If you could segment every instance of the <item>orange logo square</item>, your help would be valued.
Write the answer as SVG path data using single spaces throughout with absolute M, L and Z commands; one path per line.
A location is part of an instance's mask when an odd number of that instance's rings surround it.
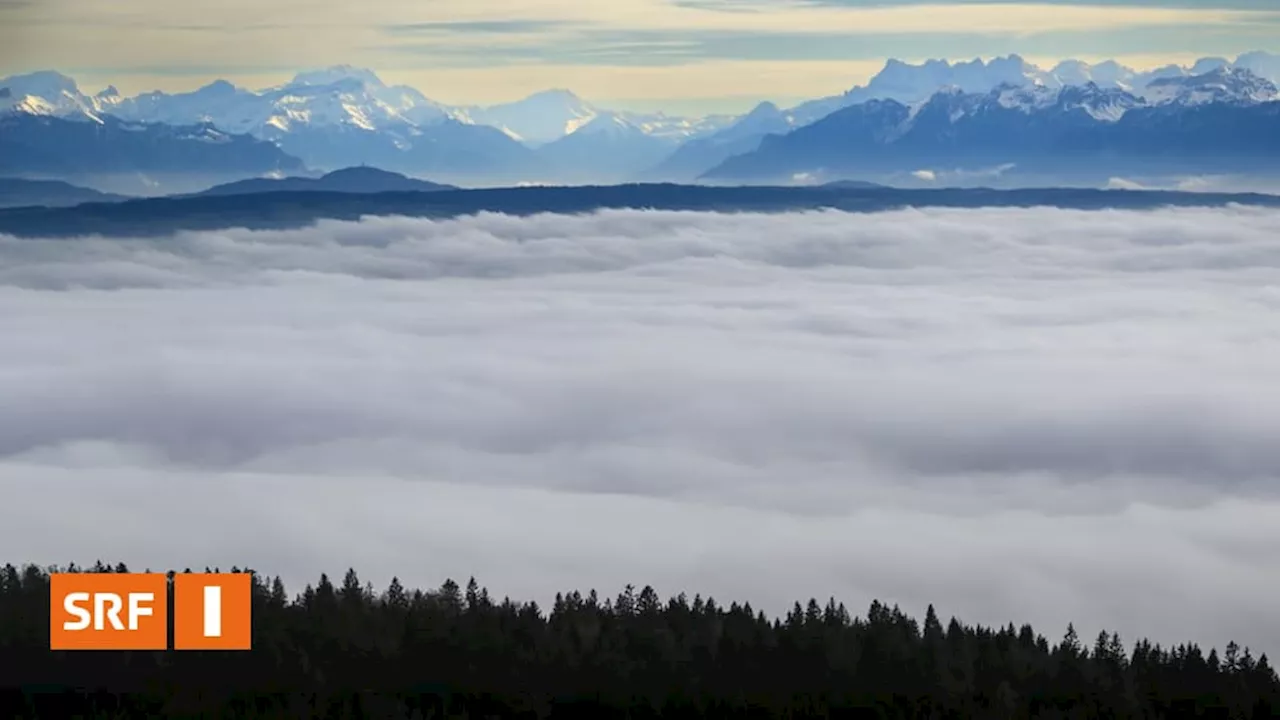
M 251 622 L 252 576 L 247 573 L 207 573 L 203 574 L 175 574 L 174 579 L 174 650 L 249 650 L 251 646 L 252 626 Z
M 166 575 L 157 573 L 56 573 L 50 575 L 50 648 L 54 650 L 165 650 L 168 645 L 168 625 L 167 612 L 168 584 Z

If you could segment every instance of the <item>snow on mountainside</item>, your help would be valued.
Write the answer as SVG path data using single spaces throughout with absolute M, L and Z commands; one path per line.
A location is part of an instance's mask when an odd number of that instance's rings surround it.
M 101 115 L 110 111 L 119 96 L 112 86 L 95 96 L 88 96 L 80 91 L 76 82 L 71 78 L 53 71 L 42 71 L 0 79 L 0 88 L 7 91 L 0 95 L 0 112 L 13 112 L 101 122 Z
M 114 113 L 134 121 L 169 124 L 205 122 L 234 133 L 243 133 L 271 141 L 315 170 L 365 164 L 408 173 L 424 173 L 466 181 L 522 173 L 530 161 L 529 150 L 494 128 L 473 123 L 466 113 L 429 99 L 413 87 L 387 85 L 373 71 L 342 65 L 298 73 L 290 82 L 255 92 L 220 80 L 185 94 L 148 93 L 116 102 Z
M 605 110 L 587 102 L 567 89 L 554 89 L 535 94 L 515 102 L 485 107 L 469 107 L 461 109 L 472 122 L 493 126 L 533 147 L 551 143 L 595 124 L 597 119 L 606 115 L 619 120 L 645 136 L 685 140 L 714 132 L 734 121 L 732 116 L 710 116 L 703 118 L 687 118 L 667 115 L 663 113 L 641 113 Z
M 1147 100 L 1155 104 L 1199 105 L 1209 103 L 1254 104 L 1273 101 L 1280 98 L 1280 93 L 1274 83 L 1257 75 L 1248 69 L 1224 65 L 1200 74 L 1184 77 L 1170 77 L 1155 79 L 1141 92 Z
M 966 93 L 984 93 L 1001 86 L 1059 88 L 1094 84 L 1100 88 L 1120 90 L 1140 95 L 1154 81 L 1180 81 L 1222 73 L 1230 75 L 1236 70 L 1248 70 L 1264 80 L 1280 83 L 1280 56 L 1262 52 L 1243 53 L 1235 62 L 1222 58 L 1202 58 L 1190 67 L 1171 65 L 1140 72 L 1111 60 L 1095 64 L 1077 60 L 1065 60 L 1046 71 L 1015 54 L 986 61 L 980 59 L 952 63 L 944 60 L 928 60 L 917 65 L 893 59 L 864 86 L 855 87 L 842 95 L 806 102 L 789 111 L 796 117 L 796 126 L 802 126 L 843 107 L 875 99 L 890 99 L 909 104 L 925 100 L 943 88 L 954 87 Z M 1223 98 L 1234 91 L 1246 94 L 1255 93 L 1258 89 L 1241 82 L 1228 83 Z
M 430 99 L 412 87 L 387 85 L 371 70 L 344 65 L 299 72 L 289 83 L 255 92 L 220 79 L 194 91 L 178 93 L 150 92 L 123 99 L 112 87 L 93 98 L 81 93 L 72 79 L 49 71 L 0 81 L 10 95 L 0 99 L 0 110 L 90 119 L 106 112 L 131 121 L 179 125 L 206 122 L 233 133 L 246 133 L 274 141 L 295 132 L 339 127 L 394 135 L 403 146 L 412 142 L 405 137 L 419 134 L 415 129 L 452 121 L 462 125 L 488 125 L 533 148 L 577 132 L 605 112 L 565 89 L 543 91 L 518 101 L 492 106 L 453 107 Z M 731 116 L 688 118 L 667 115 L 616 112 L 646 135 L 681 140 L 712 133 L 733 121 Z
M 1046 71 L 1017 55 L 960 62 L 929 60 L 916 65 L 892 58 L 865 86 L 857 86 L 840 95 L 815 99 L 782 111 L 771 103 L 762 104 L 725 129 L 682 146 L 647 173 L 646 178 L 688 180 L 734 155 L 753 152 L 767 135 L 784 134 L 809 125 L 847 107 L 878 100 L 892 100 L 911 106 L 914 112 L 941 90 L 950 88 L 965 93 L 984 93 L 1003 87 L 1004 103 L 1029 108 L 1074 102 L 1096 119 L 1113 122 L 1143 101 L 1148 84 L 1160 80 L 1154 101 L 1181 102 L 1211 96 L 1225 102 L 1235 93 L 1238 101 L 1251 102 L 1267 99 L 1271 90 L 1265 81 L 1280 82 L 1280 57 L 1262 51 L 1242 54 L 1234 62 L 1223 58 L 1203 58 L 1189 67 L 1171 65 L 1140 72 L 1111 60 L 1093 64 L 1079 60 L 1065 60 Z M 1111 93 L 1086 97 L 1059 96 L 1056 92 L 1069 88 L 1082 88 L 1090 86 Z M 1215 81 L 1215 73 L 1229 73 L 1236 81 Z M 1262 82 L 1244 80 L 1241 71 L 1252 71 Z M 1182 93 L 1178 88 L 1194 86 L 1198 89 Z M 1210 86 L 1216 83 L 1222 87 L 1215 91 Z
M 919 65 L 912 65 L 891 58 L 882 70 L 859 92 L 857 88 L 849 94 L 867 99 L 893 99 L 910 102 L 928 97 L 943 87 L 954 87 L 966 93 L 983 92 L 1004 84 L 1018 85 L 1035 84 L 1043 72 L 1017 55 L 1011 55 L 986 62 L 980 59 L 952 64 L 943 60 L 929 60 Z
M 1146 105 L 1145 100 L 1122 89 L 1101 87 L 1092 80 L 1083 85 L 1071 85 L 1059 87 L 1002 85 L 994 90 L 980 102 L 980 106 L 989 106 L 993 103 L 1007 109 L 1016 109 L 1028 115 L 1054 107 L 1062 113 L 1079 109 L 1095 120 L 1102 122 L 1117 122 L 1127 111 Z
M 448 108 L 427 98 L 415 89 L 405 86 L 387 86 L 371 71 L 345 66 L 300 73 L 289 83 L 257 92 L 237 87 L 224 80 L 216 81 L 192 92 L 173 94 L 154 92 L 119 101 L 113 113 L 130 120 L 171 124 L 210 122 L 229 131 L 273 138 L 301 126 L 324 127 L 338 125 L 376 131 L 440 122 L 452 116 Z
M 992 168 L 1016 169 L 1019 173 L 1058 178 L 1068 176 L 1098 181 L 1097 174 L 1111 172 L 1162 175 L 1194 174 L 1273 173 L 1280 156 L 1280 134 L 1275 132 L 1280 113 L 1274 85 L 1244 69 L 1220 66 L 1203 74 L 1153 81 L 1155 101 L 1118 88 L 1104 88 L 1094 83 L 1062 87 L 1004 84 L 986 93 L 967 93 L 955 86 L 943 88 L 924 101 L 907 104 L 891 99 L 854 104 L 787 134 L 765 136 L 754 149 L 727 158 L 702 176 L 715 181 L 785 182 L 788 178 L 861 177 L 923 173 L 934 178 L 936 167 L 953 176 L 981 174 Z

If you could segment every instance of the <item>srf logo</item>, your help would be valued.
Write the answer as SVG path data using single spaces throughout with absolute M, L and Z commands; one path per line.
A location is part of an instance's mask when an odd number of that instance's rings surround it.
M 180 574 L 174 576 L 174 650 L 249 650 L 251 645 L 251 603 L 252 587 L 251 576 L 245 572 L 224 574 Z
M 50 575 L 50 648 L 56 650 L 164 650 L 168 648 L 168 603 L 169 583 L 165 573 L 64 573 Z M 179 650 L 249 650 L 251 645 L 251 577 L 248 573 L 202 574 L 187 573 L 173 576 L 173 648 Z

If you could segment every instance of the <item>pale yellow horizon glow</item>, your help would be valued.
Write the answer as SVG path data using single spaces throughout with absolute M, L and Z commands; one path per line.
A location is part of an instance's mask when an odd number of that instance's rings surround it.
M 892 33 L 932 35 L 975 34 L 1020 38 L 1038 33 L 1170 27 L 1227 28 L 1263 22 L 1280 23 L 1280 9 L 1269 11 L 1036 4 L 1007 4 L 840 7 L 777 3 L 748 11 L 726 12 L 674 4 L 671 0 L 435 0 L 365 0 L 356 4 L 314 0 L 223 0 L 210 4 L 156 0 L 39 0 L 30 4 L 0 5 L 0 75 L 37 69 L 71 69 L 89 90 L 113 83 L 124 93 L 189 90 L 221 77 L 251 89 L 280 84 L 297 70 L 343 63 L 375 69 L 386 81 L 414 86 L 433 99 L 452 104 L 485 104 L 512 100 L 549 87 L 568 87 L 586 98 L 677 99 L 830 95 L 864 82 L 883 65 L 883 59 L 784 60 L 693 58 L 676 63 L 651 49 L 652 64 L 641 51 L 624 63 L 571 63 L 539 55 L 602 32 L 644 32 L 661 39 L 662 33 L 727 32 L 807 34 L 849 33 L 852 37 Z M 514 33 L 437 33 L 393 32 L 389 30 L 428 22 L 543 22 L 536 30 Z M 464 54 L 474 62 L 479 47 L 501 50 L 524 49 L 524 59 L 497 61 L 483 68 L 448 61 Z M 1194 60 L 1186 53 L 1134 55 L 1143 67 Z M 929 42 L 922 39 L 894 57 L 918 61 Z M 1023 56 L 1036 56 L 1030 42 Z

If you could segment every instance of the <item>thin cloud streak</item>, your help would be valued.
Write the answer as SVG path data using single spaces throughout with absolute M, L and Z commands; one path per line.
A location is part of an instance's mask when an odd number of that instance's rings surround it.
M 860 215 L 831 212 L 773 215 L 614 211 L 576 217 L 487 215 L 446 221 L 382 218 L 295 231 L 190 233 L 160 240 L 0 240 L 0 331 L 8 340 L 0 368 L 0 491 L 23 500 L 0 508 L 0 540 L 13 553 L 44 562 L 115 560 L 156 567 L 248 564 L 299 583 L 353 564 L 371 579 L 431 584 L 474 573 L 500 593 L 546 598 L 557 590 L 652 582 L 661 590 L 712 593 L 782 611 L 798 596 L 835 594 L 855 606 L 874 597 L 987 622 L 1030 620 L 1054 636 L 1073 620 L 1081 629 L 1221 644 L 1231 637 L 1276 652 L 1280 631 L 1256 636 L 1280 587 L 1280 452 L 1272 441 L 1280 418 L 1280 246 L 1274 239 L 1277 211 L 1238 208 L 1147 213 L 1053 210 L 916 210 Z

